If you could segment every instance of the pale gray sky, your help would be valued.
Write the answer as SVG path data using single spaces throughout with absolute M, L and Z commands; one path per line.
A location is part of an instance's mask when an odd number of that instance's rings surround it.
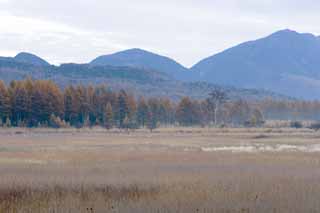
M 125 49 L 138 47 L 171 57 L 188 67 L 208 56 L 239 43 L 268 35 L 275 31 L 287 28 L 301 32 L 308 32 L 318 35 L 320 34 L 320 1 L 315 0 L 181 0 L 47 0 L 0 0 L 0 56 L 12 56 L 21 51 L 26 51 L 34 53 L 55 64 L 66 62 L 85 63 L 102 54 L 108 54 Z

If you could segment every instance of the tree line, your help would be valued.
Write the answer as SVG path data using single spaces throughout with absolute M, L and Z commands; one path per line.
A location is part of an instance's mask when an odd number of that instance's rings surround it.
M 0 126 L 27 127 L 51 127 L 55 128 L 72 126 L 77 128 L 99 126 L 109 129 L 114 127 L 124 129 L 148 128 L 151 130 L 161 126 L 171 126 L 175 125 L 186 126 L 209 126 L 228 125 L 257 126 L 262 125 L 267 116 L 274 117 L 278 114 L 283 116 L 283 111 L 292 111 L 293 114 L 301 113 L 306 106 L 315 111 L 320 109 L 320 104 L 316 102 L 288 102 L 268 100 L 257 102 L 248 102 L 243 100 L 231 101 L 223 91 L 216 89 L 209 94 L 207 100 L 193 100 L 188 97 L 182 98 L 178 103 L 174 102 L 167 98 L 154 98 L 136 97 L 124 90 L 118 92 L 112 91 L 107 87 L 103 85 L 99 86 L 69 86 L 62 90 L 52 81 L 27 79 L 20 81 L 12 81 L 8 86 L 0 80 Z

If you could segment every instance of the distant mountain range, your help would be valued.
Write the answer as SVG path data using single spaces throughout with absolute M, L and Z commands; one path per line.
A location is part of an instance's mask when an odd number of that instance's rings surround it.
M 178 100 L 184 96 L 188 96 L 197 99 L 205 99 L 211 91 L 217 87 L 227 92 L 230 99 L 240 99 L 255 100 L 268 98 L 281 99 L 289 98 L 272 92 L 262 90 L 250 89 L 244 89 L 232 87 L 219 86 L 215 84 L 203 82 L 186 82 L 177 80 L 169 74 L 151 69 L 145 66 L 117 66 L 103 65 L 81 64 L 63 64 L 59 66 L 50 65 L 43 63 L 43 59 L 28 53 L 28 57 L 24 57 L 24 60 L 17 60 L 17 57 L 10 58 L 8 57 L 0 57 L 0 79 L 8 83 L 13 80 L 21 80 L 31 76 L 34 79 L 47 79 L 52 80 L 58 84 L 62 88 L 69 84 L 78 85 L 97 85 L 106 84 L 110 89 L 117 90 L 124 89 L 138 96 L 142 95 L 149 97 L 168 97 L 174 100 Z
M 95 84 L 106 83 L 113 88 L 118 89 L 123 87 L 140 94 L 169 96 L 175 98 L 187 95 L 197 98 L 204 98 L 211 90 L 219 85 L 235 97 L 258 99 L 269 97 L 279 98 L 292 97 L 304 99 L 320 99 L 320 38 L 311 34 L 302 34 L 289 30 L 282 30 L 258 40 L 246 42 L 204 59 L 189 69 L 170 58 L 139 49 L 132 49 L 108 55 L 100 56 L 88 64 L 64 64 L 60 66 L 54 66 L 37 56 L 29 53 L 21 53 L 12 58 L 0 57 L 0 78 L 8 82 L 14 79 L 20 79 L 30 76 L 37 79 L 53 79 L 62 86 L 70 83 Z

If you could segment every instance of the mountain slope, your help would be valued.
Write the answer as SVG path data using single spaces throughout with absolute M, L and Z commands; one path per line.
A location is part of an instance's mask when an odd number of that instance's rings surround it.
M 164 73 L 155 71 L 154 70 L 131 67 L 101 66 L 94 66 L 87 64 L 64 64 L 60 66 L 39 66 L 16 61 L 11 58 L 0 58 L 0 79 L 8 83 L 13 80 L 21 80 L 31 76 L 34 79 L 47 79 L 52 80 L 58 84 L 61 88 L 71 84 L 76 85 L 98 85 L 105 84 L 111 89 L 116 90 L 125 89 L 138 96 L 142 95 L 149 97 L 168 97 L 174 100 L 178 100 L 184 96 L 188 96 L 197 99 L 202 99 L 207 98 L 208 94 L 218 85 L 202 82 L 191 83 L 178 81 Z M 230 87 L 219 87 L 225 90 L 232 99 L 240 99 L 255 100 L 267 98 L 282 99 L 288 99 L 288 97 L 282 96 L 268 91 L 241 89 Z
M 33 54 L 24 52 L 22 52 L 18 54 L 14 57 L 14 60 L 21 62 L 35 65 L 40 66 L 50 66 L 50 64 L 48 62 L 41 58 Z
M 189 70 L 170 58 L 162 56 L 140 49 L 131 49 L 120 52 L 114 54 L 101 56 L 93 60 L 90 64 L 96 66 L 102 66 L 106 65 L 117 66 L 124 66 L 144 68 L 151 69 L 166 73 L 170 75 L 179 80 L 184 80 L 188 78 L 188 72 Z
M 275 33 L 265 38 L 244 43 L 203 60 L 190 69 L 198 75 L 198 80 L 203 80 L 216 83 L 246 88 L 259 88 L 273 91 L 300 98 L 315 99 L 320 99 L 320 38 L 310 34 L 302 34 L 289 30 L 284 30 Z

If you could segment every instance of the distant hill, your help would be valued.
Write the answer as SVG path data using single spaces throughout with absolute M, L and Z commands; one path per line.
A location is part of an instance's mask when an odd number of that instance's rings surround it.
M 264 38 L 254 41 L 246 42 L 205 59 L 196 64 L 191 70 L 197 75 L 197 80 L 243 88 L 251 88 L 264 89 L 299 98 L 310 99 L 320 99 L 320 38 L 310 34 L 302 34 L 289 30 L 282 30 Z
M 271 92 L 260 90 L 256 90 L 240 89 L 232 87 L 224 87 L 209 83 L 201 82 L 197 82 L 191 83 L 179 81 L 165 73 L 144 68 L 128 67 L 104 66 L 95 66 L 88 64 L 64 64 L 60 66 L 40 66 L 22 62 L 15 61 L 10 58 L 0 58 L 0 79 L 8 83 L 13 80 L 21 80 L 31 76 L 34 79 L 49 79 L 54 81 L 62 88 L 69 84 L 78 85 L 96 85 L 105 84 L 111 89 L 116 90 L 125 89 L 138 96 L 142 95 L 149 97 L 168 97 L 175 101 L 185 96 L 189 96 L 196 99 L 205 99 L 214 88 L 218 87 L 226 91 L 230 98 L 235 99 L 257 100 L 266 98 L 283 99 L 288 99 L 288 97 L 279 95 Z
M 140 49 L 131 49 L 120 52 L 114 54 L 101 56 L 95 59 L 89 64 L 99 66 L 109 65 L 114 66 L 124 66 L 150 69 L 166 73 L 170 75 L 179 80 L 191 80 L 188 74 L 190 71 L 186 68 L 172 59 Z
M 41 58 L 33 54 L 24 52 L 22 52 L 18 54 L 14 57 L 14 60 L 25 63 L 27 63 L 39 66 L 50 66 L 50 64 L 48 62 Z

